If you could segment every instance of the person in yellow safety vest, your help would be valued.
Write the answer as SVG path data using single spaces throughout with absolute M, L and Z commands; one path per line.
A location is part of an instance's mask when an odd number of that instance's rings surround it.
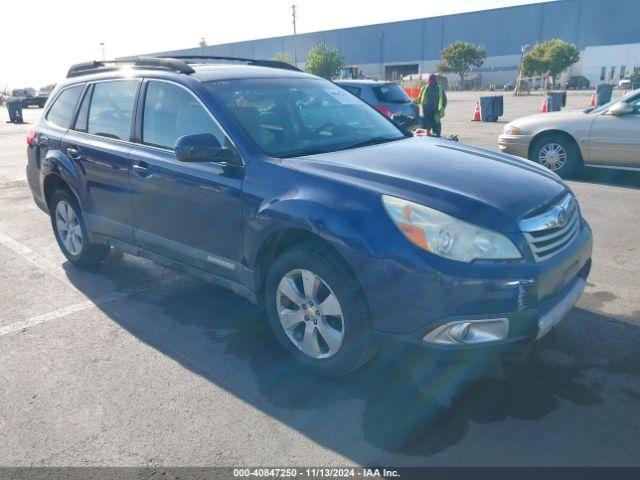
M 426 86 L 423 86 L 418 97 L 418 104 L 422 106 L 422 124 L 424 129 L 431 130 L 435 135 L 440 136 L 442 131 L 442 127 L 441 120 L 444 116 L 447 103 L 447 98 L 443 88 L 438 85 L 436 75 L 429 75 Z

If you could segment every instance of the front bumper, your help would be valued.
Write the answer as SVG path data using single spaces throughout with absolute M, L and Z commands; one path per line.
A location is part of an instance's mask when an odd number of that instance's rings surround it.
M 496 263 L 492 265 L 464 265 L 455 272 L 443 272 L 432 267 L 421 272 L 417 257 L 385 262 L 384 275 L 377 276 L 377 294 L 373 294 L 371 286 L 365 288 L 370 305 L 377 334 L 382 337 L 440 349 L 465 349 L 507 344 L 522 341 L 532 341 L 543 336 L 569 312 L 582 293 L 591 268 L 592 236 L 590 228 L 585 223 L 579 235 L 570 246 L 545 262 Z M 433 333 L 449 324 L 465 324 L 473 325 L 468 337 L 483 340 L 478 342 L 464 342 L 429 341 L 435 338 L 446 339 Z M 508 325 L 505 333 L 500 323 L 504 320 Z M 474 324 L 483 328 L 473 329 Z M 461 326 L 456 332 L 465 331 Z
M 498 144 L 500 150 L 506 153 L 512 154 L 524 158 L 528 158 L 529 154 L 529 149 L 532 137 L 529 135 L 499 135 Z

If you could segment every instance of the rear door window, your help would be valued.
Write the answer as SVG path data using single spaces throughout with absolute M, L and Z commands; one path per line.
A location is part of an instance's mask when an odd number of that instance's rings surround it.
M 109 138 L 128 141 L 130 137 L 133 105 L 139 84 L 139 80 L 126 80 L 122 81 L 99 82 L 94 85 L 89 111 L 87 129 L 88 133 Z
M 83 88 L 83 85 L 76 85 L 65 89 L 60 93 L 47 113 L 46 118 L 48 121 L 62 128 L 69 128 L 75 109 L 77 103 Z
M 83 132 L 87 132 L 89 105 L 91 100 L 91 96 L 92 86 L 89 86 L 86 91 L 79 109 L 75 124 L 74 129 L 75 130 Z

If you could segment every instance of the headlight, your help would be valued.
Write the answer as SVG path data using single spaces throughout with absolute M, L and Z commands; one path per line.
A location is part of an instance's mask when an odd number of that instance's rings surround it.
M 406 237 L 417 246 L 434 254 L 453 260 L 464 262 L 470 262 L 476 259 L 518 259 L 522 257 L 516 246 L 503 234 L 468 223 L 434 209 L 402 199 L 384 195 L 382 199 L 387 213 Z
M 522 135 L 522 131 L 518 128 L 514 126 L 510 125 L 506 125 L 503 130 L 503 134 L 506 135 Z

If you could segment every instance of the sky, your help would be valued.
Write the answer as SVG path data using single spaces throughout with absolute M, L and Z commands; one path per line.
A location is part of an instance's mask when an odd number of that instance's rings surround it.
M 237 0 L 215 1 L 181 0 L 177 1 L 155 0 L 104 0 L 100 2 L 89 0 L 28 0 L 16 15 L 16 23 L 5 17 L 0 28 L 0 91 L 6 88 L 38 87 L 63 79 L 70 64 L 103 58 L 100 43 L 104 43 L 106 58 L 198 46 L 203 36 L 209 45 L 292 34 L 291 4 L 296 3 L 298 11 L 297 29 L 299 33 L 425 17 L 533 3 L 542 0 L 420 0 L 416 1 L 336 0 Z

